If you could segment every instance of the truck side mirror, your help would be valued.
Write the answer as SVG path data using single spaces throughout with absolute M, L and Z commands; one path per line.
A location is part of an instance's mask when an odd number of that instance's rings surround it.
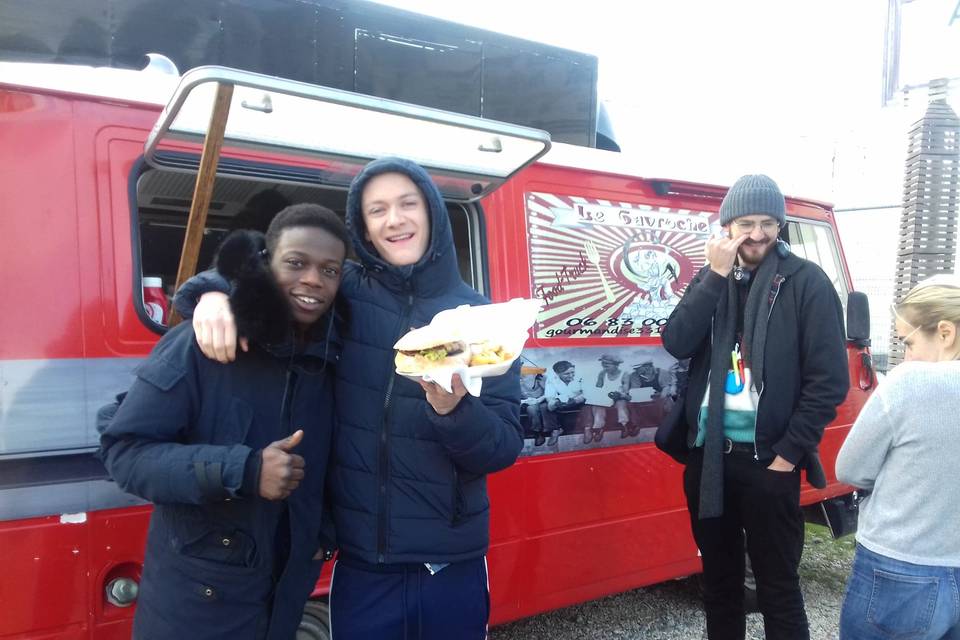
M 846 331 L 848 340 L 858 347 L 866 347 L 870 345 L 870 319 L 869 302 L 866 293 L 854 291 L 848 294 Z

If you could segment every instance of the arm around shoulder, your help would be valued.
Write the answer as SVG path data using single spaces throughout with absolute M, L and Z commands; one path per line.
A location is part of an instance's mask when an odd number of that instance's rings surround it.
M 230 294 L 230 284 L 224 277 L 215 270 L 211 269 L 193 276 L 178 289 L 174 297 L 173 302 L 175 308 L 182 318 L 187 319 L 192 318 L 196 307 L 203 294 L 214 291 L 226 294 Z

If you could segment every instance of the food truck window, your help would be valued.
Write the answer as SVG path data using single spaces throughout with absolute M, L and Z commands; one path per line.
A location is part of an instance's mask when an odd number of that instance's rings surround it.
M 808 222 L 789 221 L 783 233 L 784 240 L 790 244 L 793 253 L 818 264 L 824 271 L 834 285 L 841 300 L 845 307 L 848 292 L 838 248 L 831 229 L 828 225 Z
M 174 286 L 196 177 L 188 173 L 148 169 L 137 181 L 135 256 L 139 256 L 142 296 L 135 299 L 141 319 L 159 333 L 168 323 Z M 346 206 L 346 190 L 309 185 L 218 177 L 215 184 L 197 263 L 199 270 L 210 269 L 217 247 L 233 229 L 250 228 L 265 231 L 274 215 L 289 204 L 309 202 L 326 206 L 343 218 Z M 484 292 L 482 260 L 484 252 L 480 242 L 479 217 L 474 206 L 461 203 L 447 203 L 461 275 L 465 281 L 479 291 Z

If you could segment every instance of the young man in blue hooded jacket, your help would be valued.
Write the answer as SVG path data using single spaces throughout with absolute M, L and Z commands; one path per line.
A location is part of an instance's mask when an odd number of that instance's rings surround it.
M 485 554 L 489 540 L 489 506 L 485 475 L 513 465 L 523 445 L 519 417 L 519 365 L 515 364 L 506 375 L 485 379 L 481 397 L 471 397 L 456 376 L 452 394 L 431 383 L 416 383 L 395 374 L 393 343 L 411 328 L 428 324 L 437 312 L 464 304 L 483 304 L 489 302 L 460 279 L 447 209 L 436 186 L 422 167 L 402 158 L 384 158 L 370 163 L 352 182 L 347 200 L 347 223 L 359 262 L 346 265 L 340 291 L 347 304 L 349 320 L 335 386 L 338 424 L 331 464 L 329 488 L 340 555 L 334 570 L 330 596 L 332 630 L 337 640 L 367 638 L 484 639 L 489 610 Z M 188 316 L 198 293 L 206 292 L 193 321 L 202 347 L 208 356 L 227 362 L 234 357 L 236 332 L 224 299 L 225 283 L 210 272 L 197 277 L 177 294 L 178 309 Z

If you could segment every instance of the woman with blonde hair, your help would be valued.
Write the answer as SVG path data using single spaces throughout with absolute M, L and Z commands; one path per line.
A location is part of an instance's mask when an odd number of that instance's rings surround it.
M 861 505 L 856 553 L 840 620 L 840 640 L 885 638 L 960 639 L 960 417 L 960 277 L 937 276 L 917 285 L 893 308 L 896 334 L 905 347 L 905 362 L 895 368 L 866 403 L 840 450 L 836 465 L 837 479 L 869 492 Z

